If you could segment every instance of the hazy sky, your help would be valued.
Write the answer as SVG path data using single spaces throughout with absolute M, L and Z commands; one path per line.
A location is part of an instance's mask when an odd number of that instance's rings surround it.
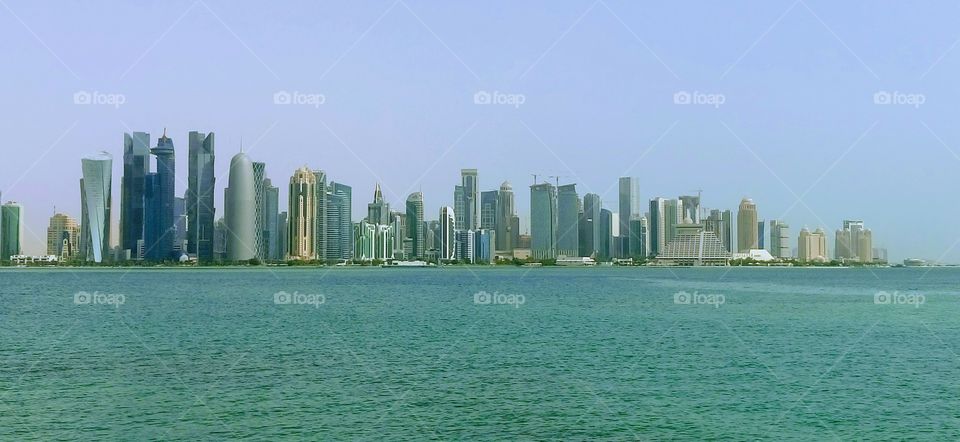
M 154 143 L 165 126 L 178 148 L 179 195 L 186 189 L 188 130 L 217 133 L 218 217 L 230 159 L 242 142 L 253 160 L 267 162 L 267 174 L 284 189 L 291 173 L 302 164 L 325 170 L 330 178 L 354 186 L 354 219 L 361 218 L 379 180 L 391 205 L 401 206 L 409 191 L 423 189 L 428 218 L 436 218 L 440 205 L 451 205 L 460 168 L 478 168 L 481 190 L 495 190 L 504 179 L 514 184 L 519 212 L 526 219 L 532 174 L 561 176 L 560 182 L 577 182 L 579 193 L 597 192 L 615 212 L 617 176 L 638 176 L 644 201 L 656 196 L 673 197 L 703 189 L 704 207 L 735 209 L 743 196 L 754 198 L 762 219 L 785 218 L 795 234 L 803 227 L 823 227 L 832 233 L 844 218 L 860 218 L 874 231 L 874 245 L 888 247 L 892 261 L 912 256 L 960 263 L 956 169 L 960 166 L 960 125 L 956 125 L 960 56 L 957 2 L 835 1 L 672 2 L 592 1 L 494 2 L 398 1 L 261 3 L 216 1 L 52 2 L 0 0 L 0 56 L 3 60 L 0 178 L 3 199 L 24 203 L 27 216 L 26 253 L 43 254 L 46 224 L 53 207 L 79 217 L 80 155 L 101 150 L 114 154 L 114 224 L 118 216 L 123 131 L 148 131 Z M 298 92 L 304 102 L 323 95 L 323 104 L 274 104 L 277 91 Z M 520 95 L 501 99 L 523 104 L 474 104 L 477 91 Z M 74 104 L 77 91 L 91 92 L 93 101 L 110 101 L 111 94 L 122 95 L 123 104 Z M 676 104 L 675 94 L 684 91 L 701 104 Z

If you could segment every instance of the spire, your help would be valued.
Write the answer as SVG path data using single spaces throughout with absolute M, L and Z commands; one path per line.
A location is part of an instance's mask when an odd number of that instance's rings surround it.
M 242 135 L 240 138 L 240 152 L 243 153 L 244 153 L 242 139 Z
M 376 184 L 376 185 L 374 197 L 374 203 L 378 203 L 383 201 L 382 195 L 381 188 L 379 183 Z

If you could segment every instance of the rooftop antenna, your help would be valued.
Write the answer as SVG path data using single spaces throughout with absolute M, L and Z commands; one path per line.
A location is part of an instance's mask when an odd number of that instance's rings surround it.
M 244 153 L 242 139 L 242 135 L 240 138 L 240 152 L 243 153 Z

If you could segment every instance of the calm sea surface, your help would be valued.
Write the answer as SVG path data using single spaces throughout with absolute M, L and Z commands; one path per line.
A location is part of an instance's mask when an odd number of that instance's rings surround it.
M 617 440 L 819 440 L 960 440 L 960 269 L 646 269 L 617 268 L 255 269 L 48 270 L 0 269 L 0 440 Z

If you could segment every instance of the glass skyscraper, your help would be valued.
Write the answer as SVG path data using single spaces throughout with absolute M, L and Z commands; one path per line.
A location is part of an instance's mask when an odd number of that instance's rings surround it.
M 548 259 L 556 257 L 557 244 L 558 214 L 556 187 L 548 183 L 535 184 L 530 187 L 531 197 L 530 221 L 531 227 L 531 256 L 535 259 Z
M 150 134 L 142 132 L 124 133 L 123 175 L 121 181 L 120 236 L 120 248 L 129 252 L 134 259 L 139 259 L 138 250 L 144 234 L 144 204 L 146 175 L 150 173 Z
M 216 179 L 214 166 L 215 160 L 215 133 L 206 134 L 192 130 L 188 135 L 189 148 L 188 187 L 185 197 L 188 223 L 187 228 L 187 253 L 197 256 L 198 262 L 205 263 L 214 261 L 213 244 L 215 217 L 214 199 Z
M 145 209 L 151 216 L 145 216 L 144 242 L 145 250 L 145 259 L 156 261 L 160 261 L 172 258 L 173 252 L 175 225 L 174 209 L 175 187 L 176 182 L 175 173 L 175 153 L 173 140 L 164 133 L 158 140 L 157 145 L 150 152 L 156 157 L 157 171 L 148 176 L 145 200 Z
M 83 177 L 80 181 L 82 214 L 81 256 L 87 260 L 99 263 L 104 262 L 108 257 L 110 238 L 111 185 L 112 179 L 112 156 L 107 151 L 81 158 Z
M 557 202 L 558 206 L 557 225 L 557 256 L 579 256 L 579 235 L 580 199 L 574 184 L 570 184 L 557 187 Z

